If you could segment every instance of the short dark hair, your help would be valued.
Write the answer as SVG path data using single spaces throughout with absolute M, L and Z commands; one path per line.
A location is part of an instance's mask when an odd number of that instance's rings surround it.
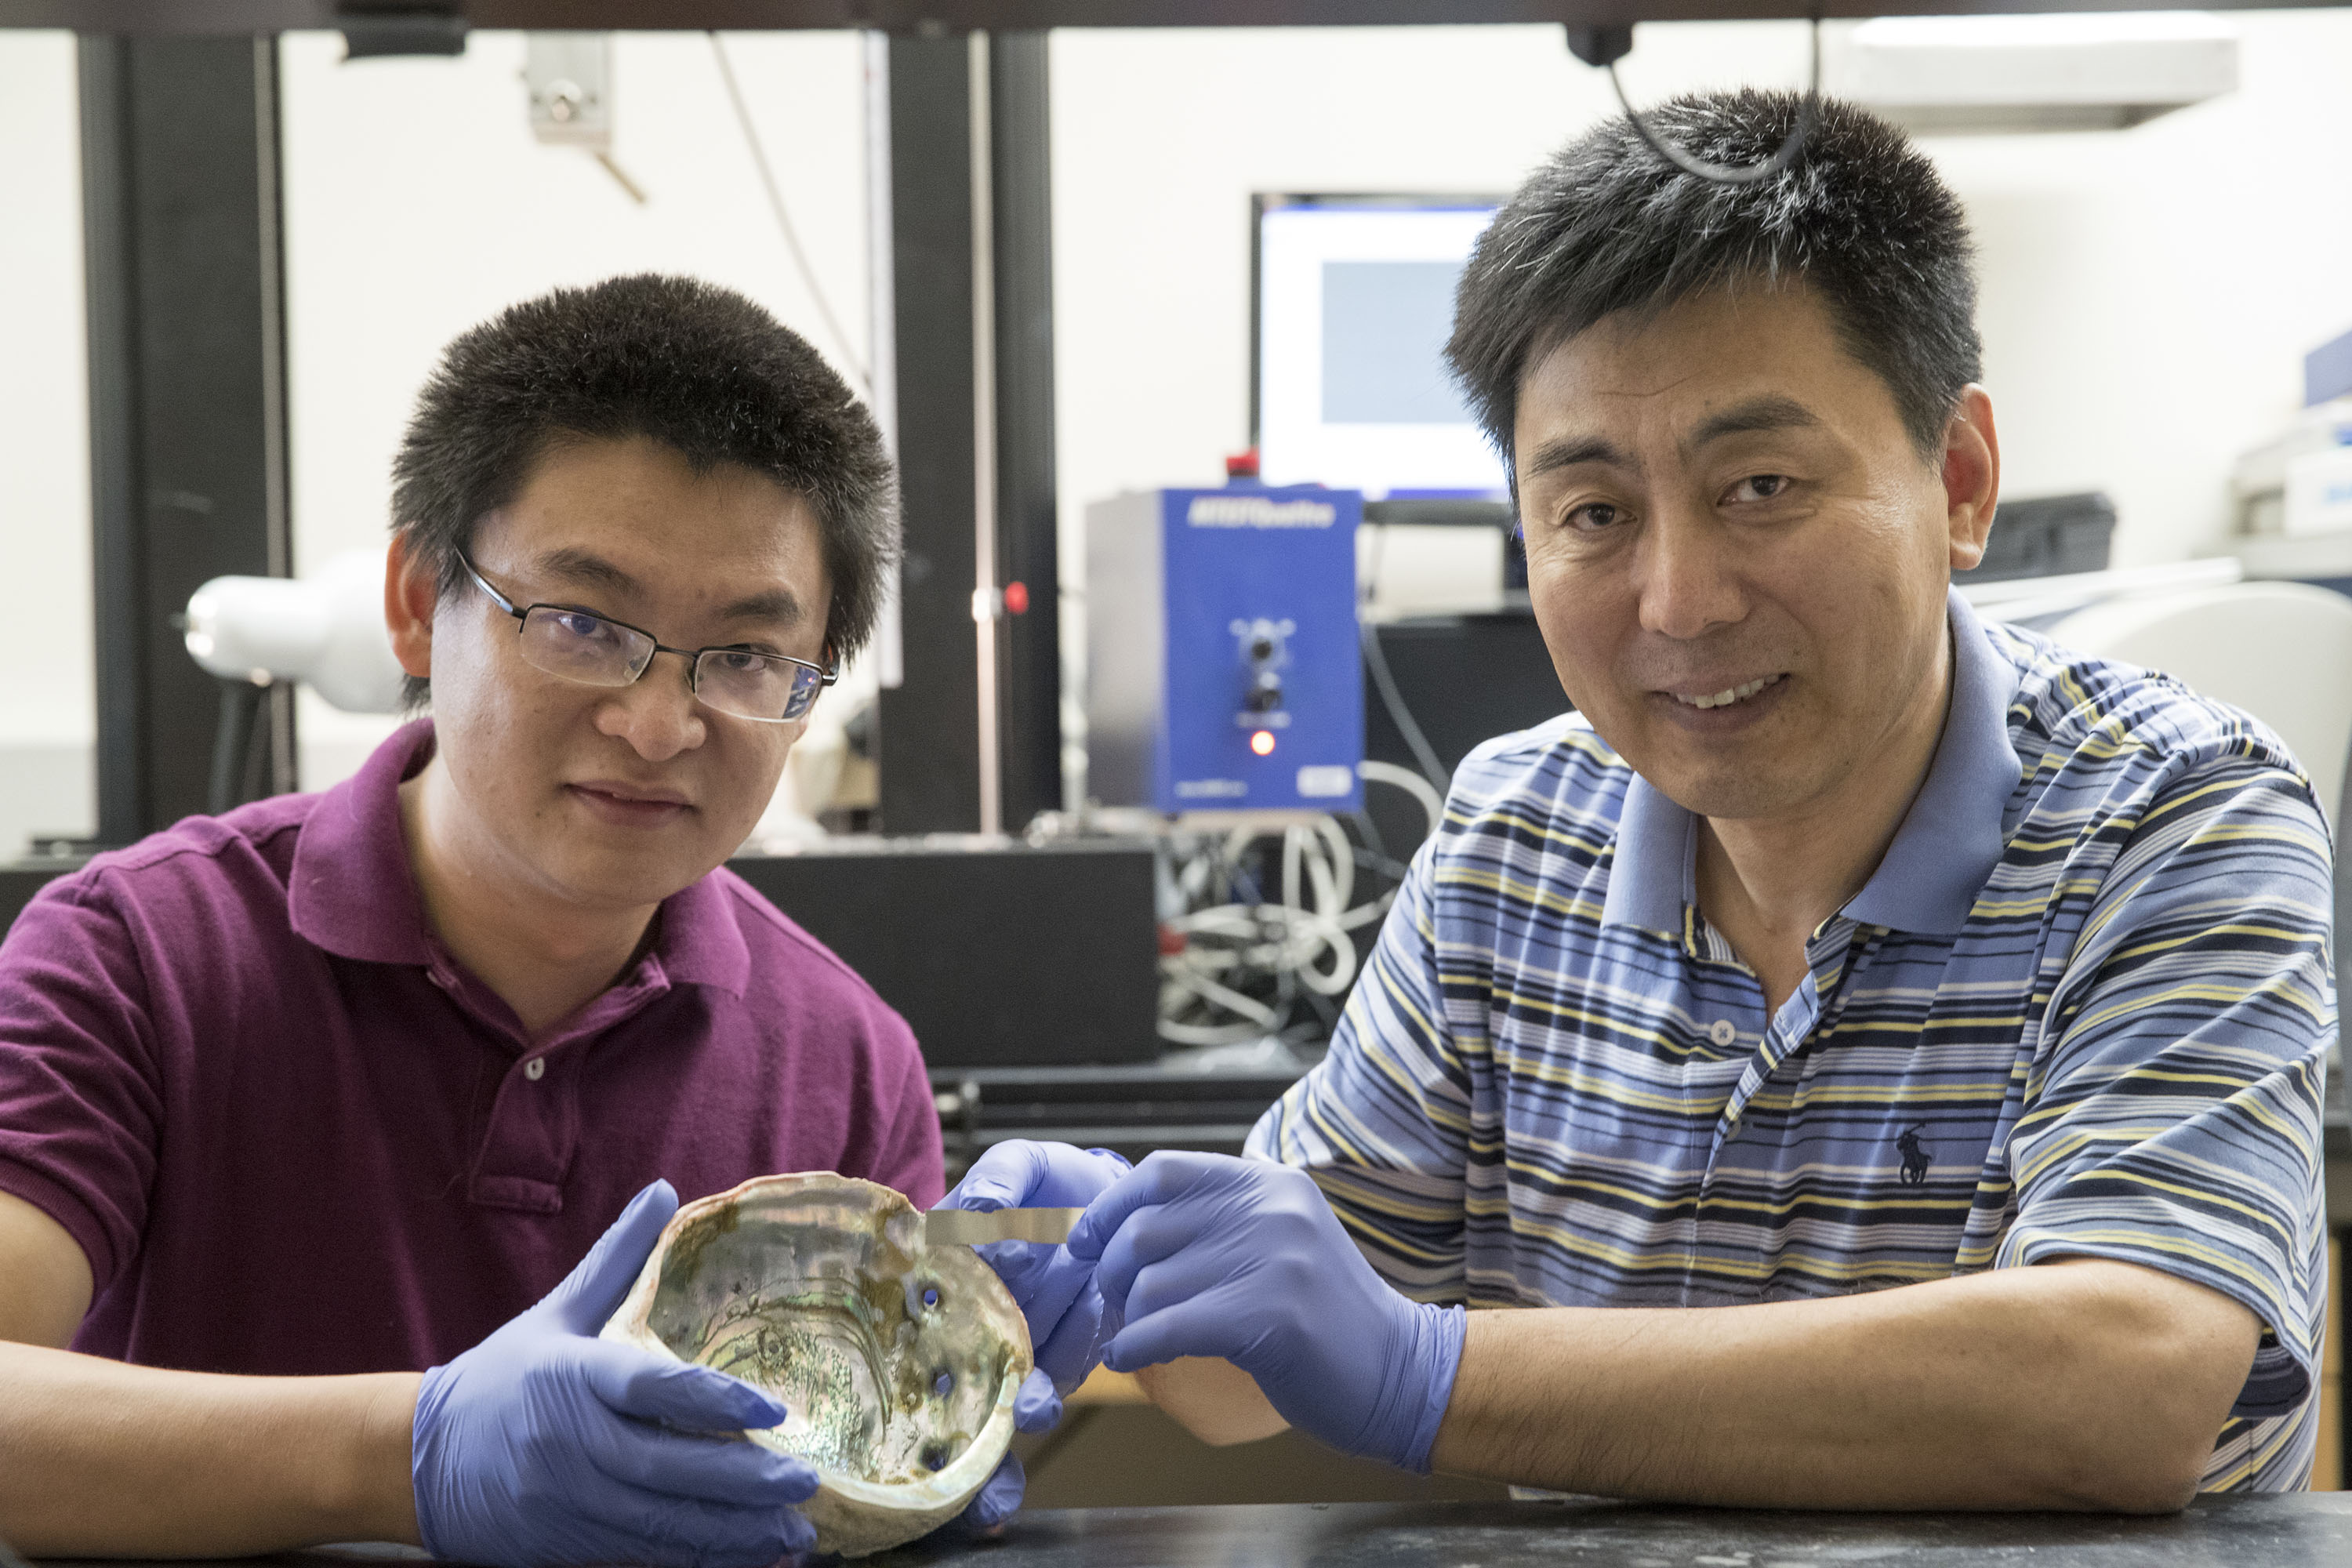
M 831 591 L 826 626 L 833 654 L 845 660 L 872 633 L 900 544 L 892 470 L 873 417 L 810 344 L 743 294 L 692 278 L 646 274 L 562 289 L 511 307 L 452 341 L 421 393 L 393 467 L 393 528 L 414 557 L 432 562 L 444 597 L 467 584 L 461 560 L 482 518 L 515 499 L 541 458 L 566 442 L 646 437 L 675 448 L 698 473 L 730 463 L 761 473 L 814 505 Z M 412 710 L 429 700 L 429 681 L 412 676 L 404 692 Z
M 1825 100 L 1799 155 L 1780 174 L 1744 186 L 1712 182 L 1675 169 L 1646 147 L 1625 117 L 1614 117 L 1571 142 L 1528 179 L 1483 234 L 1462 278 L 1447 358 L 1477 418 L 1511 468 L 1519 382 L 1534 360 L 1615 311 L 1660 312 L 1696 292 L 1748 282 L 1801 281 L 1827 305 L 1847 352 L 1888 386 L 1910 439 L 1924 458 L 1935 454 L 1963 389 L 1982 374 L 1971 244 L 1959 202 L 1901 132 L 1853 105 Z M 1733 166 L 1762 163 L 1784 142 L 1803 107 L 1801 94 L 1746 89 L 1684 96 L 1643 114 L 1645 125 L 1699 158 Z

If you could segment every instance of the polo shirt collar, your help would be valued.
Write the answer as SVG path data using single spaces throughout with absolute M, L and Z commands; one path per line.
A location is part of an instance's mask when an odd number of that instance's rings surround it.
M 372 753 L 356 773 L 324 793 L 299 830 L 289 892 L 289 914 L 295 932 L 315 945 L 343 957 L 368 962 L 423 965 L 432 959 L 424 911 L 405 852 L 397 801 L 400 784 L 421 770 L 434 755 L 433 721 L 424 718 L 401 727 Z
M 432 720 L 421 719 L 403 726 L 376 749 L 355 774 L 324 793 L 299 831 L 289 898 L 290 921 L 296 933 L 326 951 L 360 961 L 424 966 L 432 963 L 437 945 L 430 935 L 406 852 L 399 812 L 398 787 L 432 760 L 435 740 Z M 733 894 L 721 872 L 712 872 L 662 902 L 655 946 L 648 957 L 649 973 L 677 983 L 710 985 L 740 997 L 750 976 L 750 950 L 736 919 Z
M 747 987 L 751 968 L 749 946 L 738 922 L 733 895 L 723 868 L 709 873 L 663 902 L 658 918 L 661 922 L 653 955 L 673 982 L 711 986 L 740 998 Z
M 1947 591 L 1953 652 L 1952 694 L 1947 720 L 1930 770 L 1877 868 L 1842 912 L 1857 922 L 1922 934 L 1957 935 L 2004 851 L 2006 806 L 2023 773 L 2010 738 L 2007 711 L 2017 686 L 2015 668 L 1994 653 L 1972 608 L 1956 588 Z M 1696 818 L 1636 773 L 1629 782 L 1601 923 L 1681 933 L 1685 909 L 1696 905 Z

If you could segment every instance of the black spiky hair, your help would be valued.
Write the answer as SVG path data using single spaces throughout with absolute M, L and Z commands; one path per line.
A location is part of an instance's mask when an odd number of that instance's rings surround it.
M 1616 116 L 1574 140 L 1532 174 L 1482 235 L 1460 283 L 1447 358 L 1478 420 L 1511 469 L 1518 388 L 1528 366 L 1563 342 L 1618 311 L 1654 314 L 1698 291 L 1748 283 L 1801 282 L 1826 304 L 1849 354 L 1884 381 L 1921 457 L 1933 458 L 1963 389 L 1982 375 L 1972 248 L 1960 204 L 1927 161 L 1897 129 L 1850 104 L 1825 100 L 1799 155 L 1780 174 L 1746 186 L 1710 182 L 1675 169 L 1645 145 L 1626 118 Z M 1706 161 L 1752 166 L 1770 157 L 1791 132 L 1804 101 L 1797 93 L 1747 89 L 1685 96 L 1643 115 L 1653 132 Z
M 743 294 L 692 278 L 645 274 L 562 289 L 516 305 L 454 339 L 423 389 L 393 467 L 393 528 L 415 558 L 432 562 L 444 597 L 467 584 L 460 559 L 483 517 L 513 500 L 546 453 L 568 441 L 647 437 L 677 450 L 699 473 L 728 463 L 750 468 L 809 500 L 816 513 L 831 595 L 825 632 L 833 653 L 845 660 L 871 636 L 900 545 L 893 472 L 873 417 L 810 344 Z M 405 695 L 413 710 L 429 700 L 429 682 L 410 677 Z

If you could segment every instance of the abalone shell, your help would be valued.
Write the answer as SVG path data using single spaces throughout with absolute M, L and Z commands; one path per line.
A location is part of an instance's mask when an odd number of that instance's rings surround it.
M 790 1411 L 782 1426 L 746 1434 L 749 1439 L 803 1458 L 820 1472 L 821 1489 L 802 1509 L 816 1528 L 818 1550 L 859 1557 L 919 1537 L 959 1513 L 1003 1459 L 1013 1433 L 1013 1399 L 1033 1363 L 1025 1321 L 1007 1289 L 969 1247 L 924 1247 L 919 1214 L 902 1194 L 878 1184 L 824 1172 L 766 1176 L 682 1207 L 666 1227 L 634 1287 L 603 1331 L 604 1337 L 728 1372 L 774 1394 Z

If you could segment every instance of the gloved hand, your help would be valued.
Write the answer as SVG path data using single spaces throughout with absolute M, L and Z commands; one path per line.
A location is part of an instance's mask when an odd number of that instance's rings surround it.
M 1075 1262 L 1064 1247 L 1006 1241 L 975 1248 L 1004 1282 L 1027 1320 L 1035 1365 L 1015 1399 L 1014 1424 L 1024 1433 L 1046 1432 L 1060 1421 L 1062 1394 L 1077 1386 L 1098 1361 L 1103 1325 L 1102 1300 L 1091 1283 L 1092 1266 Z M 987 1212 L 1012 1206 L 1081 1207 L 1131 1168 L 1122 1157 L 1105 1150 L 1081 1151 L 1066 1144 L 1013 1140 L 987 1150 L 940 1205 Z M 1009 1455 L 960 1518 L 972 1530 L 990 1531 L 1019 1509 L 1026 1479 L 1019 1459 Z
M 976 1248 L 1009 1289 L 1027 1319 L 1036 1365 L 1049 1375 L 1056 1392 L 1066 1394 L 1077 1386 L 1098 1362 L 1103 1326 L 1102 1301 L 1092 1282 L 1092 1260 L 1075 1260 L 1066 1247 L 1003 1241 Z M 987 1149 L 940 1205 L 987 1212 L 1007 1207 L 1083 1207 L 1129 1171 L 1129 1162 L 1108 1150 L 1080 1150 L 1067 1144 L 1011 1139 Z
M 661 1360 L 643 1351 L 594 1337 L 632 1285 L 678 1198 L 666 1181 L 641 1191 L 580 1265 L 546 1298 L 449 1363 L 425 1373 L 414 1416 L 412 1472 L 421 1542 L 436 1558 L 503 1568 L 621 1562 L 679 1568 L 761 1568 L 814 1546 L 814 1530 L 792 1506 L 814 1493 L 818 1477 L 808 1464 L 726 1435 L 782 1422 L 785 1407 L 745 1383 L 707 1368 Z
M 1224 1358 L 1246 1371 L 1286 1420 L 1340 1449 L 1423 1473 L 1459 1369 L 1465 1310 L 1412 1303 L 1381 1279 L 1348 1236 L 1312 1179 L 1296 1167 L 1220 1155 L 1157 1152 L 1093 1202 L 1066 1243 L 1073 1258 L 1097 1260 L 1094 1279 L 1112 1321 L 1124 1322 L 1107 1347 L 1103 1363 L 1125 1372 L 1189 1355 Z

